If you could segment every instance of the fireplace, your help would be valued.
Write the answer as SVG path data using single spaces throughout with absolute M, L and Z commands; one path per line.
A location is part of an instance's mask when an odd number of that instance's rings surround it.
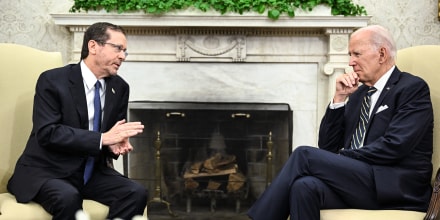
M 136 146 L 135 150 L 125 158 L 125 172 L 127 176 L 143 184 L 149 191 L 151 195 L 150 201 L 167 202 L 171 204 L 172 209 L 182 212 L 214 212 L 219 208 L 223 210 L 227 208 L 232 212 L 240 213 L 259 196 L 277 173 L 287 159 L 292 149 L 292 112 L 288 104 L 282 103 L 241 103 L 197 102 L 162 102 L 138 101 L 129 103 L 129 121 L 142 121 L 145 127 L 143 134 L 130 139 L 132 144 Z

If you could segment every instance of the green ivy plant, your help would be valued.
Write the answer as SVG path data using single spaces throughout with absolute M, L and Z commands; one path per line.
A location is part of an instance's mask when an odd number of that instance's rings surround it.
M 281 14 L 286 14 L 291 17 L 295 17 L 295 9 L 299 8 L 304 10 L 311 11 L 318 5 L 323 4 L 328 5 L 331 9 L 332 15 L 342 15 L 347 16 L 368 15 L 364 7 L 353 3 L 352 0 L 74 0 L 74 5 L 71 7 L 70 12 L 75 12 L 104 9 L 108 12 L 115 11 L 119 13 L 129 12 L 142 10 L 146 13 L 153 14 L 163 14 L 167 12 L 178 10 L 183 10 L 192 7 L 204 12 L 214 10 L 224 14 L 228 12 L 243 14 L 244 12 L 255 11 L 261 14 L 267 12 L 267 16 L 272 19 L 277 20 Z

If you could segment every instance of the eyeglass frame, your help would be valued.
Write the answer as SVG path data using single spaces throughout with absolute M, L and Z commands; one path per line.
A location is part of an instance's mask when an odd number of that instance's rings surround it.
M 119 54 L 121 51 L 124 52 L 125 57 L 129 56 L 128 55 L 128 52 L 126 50 L 128 49 L 124 49 L 122 45 L 114 44 L 115 43 L 106 42 L 96 41 L 97 43 L 105 45 L 106 44 L 110 45 L 111 46 L 115 49 L 116 49 Z

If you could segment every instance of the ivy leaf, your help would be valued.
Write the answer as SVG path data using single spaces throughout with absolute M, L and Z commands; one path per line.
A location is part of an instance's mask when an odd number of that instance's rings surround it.
M 210 5 L 207 3 L 203 3 L 199 5 L 199 9 L 203 11 L 204 12 L 208 11 L 210 9 Z
M 157 11 L 157 7 L 151 6 L 153 7 L 148 7 L 147 10 L 148 13 L 155 13 Z
M 293 8 L 289 8 L 287 11 L 288 16 L 290 17 L 294 17 L 295 16 L 295 12 Z
M 266 10 L 266 9 L 265 5 L 261 4 L 260 6 L 259 4 L 258 10 L 257 10 L 259 14 L 263 14 Z
M 268 11 L 268 17 L 272 19 L 276 20 L 278 19 L 280 15 L 280 11 L 276 9 L 272 9 Z

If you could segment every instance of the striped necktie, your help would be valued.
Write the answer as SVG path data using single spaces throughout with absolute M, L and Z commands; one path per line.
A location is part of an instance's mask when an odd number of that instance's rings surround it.
M 367 125 L 368 125 L 370 108 L 371 102 L 371 95 L 377 91 L 378 90 L 374 87 L 369 87 L 367 93 L 364 97 L 362 104 L 359 121 L 358 126 L 355 131 L 353 135 L 351 143 L 351 147 L 352 149 L 356 149 L 362 147 L 365 133 Z

